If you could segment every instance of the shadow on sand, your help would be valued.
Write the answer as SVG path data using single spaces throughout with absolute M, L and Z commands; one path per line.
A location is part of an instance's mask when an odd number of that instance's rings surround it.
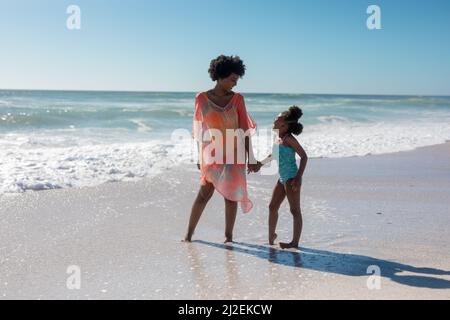
M 450 289 L 450 281 L 440 278 L 431 277 L 431 275 L 450 275 L 450 271 L 441 270 L 433 268 L 418 267 L 361 255 L 339 253 L 322 250 L 301 247 L 300 252 L 296 252 L 278 249 L 273 247 L 251 244 L 243 242 L 236 242 L 230 245 L 209 242 L 200 240 L 197 240 L 192 243 L 197 243 L 213 247 L 251 255 L 266 260 L 273 263 L 291 267 L 307 269 L 350 276 L 364 276 L 366 277 L 370 275 L 367 271 L 369 266 L 377 266 L 380 268 L 382 277 L 391 279 L 393 281 L 405 285 L 416 287 L 438 289 Z M 421 275 L 401 275 L 402 272 L 409 272 Z

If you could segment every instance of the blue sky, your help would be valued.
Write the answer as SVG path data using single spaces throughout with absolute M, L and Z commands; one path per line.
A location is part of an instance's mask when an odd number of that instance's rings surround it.
M 169 91 L 200 91 L 213 86 L 206 72 L 211 59 L 221 54 L 237 54 L 245 61 L 248 71 L 236 90 L 244 92 L 384 94 L 450 95 L 450 0 L 372 0 L 185 0 L 0 0 L 0 88 L 96 90 Z M 71 31 L 66 28 L 66 7 L 74 3 L 81 8 L 82 30 Z M 366 26 L 367 15 L 366 10 L 371 3 L 381 7 L 382 30 L 368 30 Z

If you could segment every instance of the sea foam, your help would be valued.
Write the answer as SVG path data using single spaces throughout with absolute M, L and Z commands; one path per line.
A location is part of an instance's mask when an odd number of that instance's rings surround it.
M 194 141 L 186 138 L 180 141 L 173 141 L 169 134 L 166 139 L 134 142 L 104 143 L 86 138 L 78 140 L 70 136 L 30 136 L 18 134 L 0 135 L 0 146 L 3 151 L 0 155 L 0 193 L 23 192 L 29 190 L 42 190 L 72 187 L 93 186 L 108 182 L 127 181 L 154 176 L 179 165 L 191 165 L 198 160 Z M 380 123 L 374 124 L 332 122 L 327 124 L 313 125 L 305 128 L 304 132 L 298 139 L 311 158 L 324 157 L 339 157 L 362 156 L 410 150 L 419 147 L 443 143 L 450 139 L 450 123 L 418 123 L 411 125 L 407 123 L 401 124 Z M 269 154 L 271 149 L 270 128 L 261 128 L 253 138 L 256 157 L 261 159 Z M 189 129 L 184 127 L 185 138 L 189 135 Z
M 176 166 L 196 163 L 196 147 L 192 140 L 175 141 L 171 139 L 173 131 L 180 129 L 189 137 L 192 127 L 195 93 L 152 93 L 94 92 L 0 91 L 0 194 L 73 187 L 92 186 L 115 181 L 129 181 L 157 175 Z M 258 134 L 253 137 L 255 153 L 260 160 L 271 152 L 270 128 L 274 118 L 291 105 L 299 105 L 305 112 L 301 120 L 305 130 L 298 138 L 310 157 L 341 157 L 362 156 L 410 150 L 419 147 L 443 143 L 450 139 L 450 97 L 318 95 L 283 94 L 244 94 L 248 111 L 258 124 Z

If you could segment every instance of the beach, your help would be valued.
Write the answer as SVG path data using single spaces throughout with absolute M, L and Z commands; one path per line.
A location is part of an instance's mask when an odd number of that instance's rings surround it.
M 0 300 L 178 300 L 185 317 L 190 305 L 202 305 L 202 301 L 257 300 L 450 300 L 450 42 L 444 41 L 450 33 L 450 1 L 415 1 L 406 5 L 398 1 L 380 1 L 374 5 L 361 1 L 179 1 L 77 1 L 76 5 L 58 1 L 0 1 L 0 29 L 2 33 L 0 57 Z M 274 235 L 275 209 L 284 195 L 278 182 L 288 182 L 294 177 L 299 178 L 285 192 Z M 303 232 L 298 246 L 300 219 L 297 186 L 302 183 L 300 207 Z
M 450 233 L 450 142 L 403 152 L 355 157 L 310 159 L 304 178 L 302 190 L 302 209 L 304 225 L 300 251 L 283 250 L 268 245 L 266 237 L 268 205 L 277 176 L 250 175 L 248 179 L 250 197 L 255 205 L 249 215 L 239 212 L 234 235 L 235 244 L 224 245 L 224 200 L 216 192 L 206 209 L 191 243 L 182 242 L 188 222 L 190 209 L 199 187 L 199 174 L 195 166 L 189 164 L 168 168 L 153 176 L 134 181 L 109 182 L 97 186 L 6 194 L 0 196 L 0 299 L 450 299 Z M 292 222 L 285 202 L 280 210 L 278 241 L 290 240 Z M 80 269 L 80 289 L 67 289 L 70 265 Z M 373 280 L 369 271 L 379 268 L 380 278 Z

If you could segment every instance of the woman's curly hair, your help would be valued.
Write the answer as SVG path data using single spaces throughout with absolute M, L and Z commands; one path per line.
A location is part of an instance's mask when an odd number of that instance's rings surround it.
M 239 56 L 230 56 L 220 55 L 220 56 L 212 60 L 208 71 L 212 80 L 215 81 L 225 78 L 229 77 L 233 73 L 238 74 L 241 78 L 245 75 L 246 67 L 242 61 Z

